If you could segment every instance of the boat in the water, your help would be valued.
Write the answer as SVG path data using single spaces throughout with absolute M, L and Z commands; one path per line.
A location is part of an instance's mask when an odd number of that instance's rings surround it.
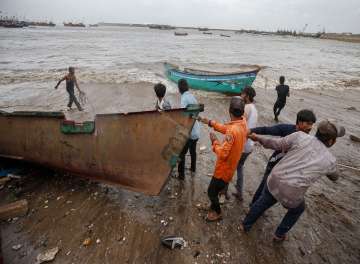
M 71 23 L 65 23 L 64 21 L 63 25 L 66 27 L 86 27 L 86 25 L 82 23 L 75 23 L 69 22 Z
M 230 72 L 230 73 L 201 70 L 186 68 L 182 69 L 178 66 L 170 63 L 165 63 L 165 73 L 167 77 L 171 80 L 176 83 L 181 79 L 186 79 L 190 87 L 194 89 L 217 92 L 225 93 L 230 94 L 238 94 L 247 86 L 251 86 L 261 68 L 256 65 L 252 66 L 253 69 L 242 71 Z
M 189 105 L 188 107 L 163 111 L 150 111 L 127 113 L 105 114 L 98 114 L 93 121 L 78 123 L 66 119 L 62 112 L 6 112 L 0 111 L 0 156 L 7 158 L 19 159 L 70 172 L 75 175 L 82 176 L 102 182 L 118 185 L 125 188 L 151 195 L 158 195 L 165 184 L 172 169 L 176 164 L 180 153 L 185 145 L 195 121 L 194 117 L 204 109 L 203 105 Z
M 205 32 L 207 31 L 203 32 L 203 34 L 210 35 L 214 34 L 211 32 Z
M 177 36 L 186 36 L 189 34 L 186 32 L 174 32 L 174 35 Z
M 220 34 L 220 36 L 225 37 L 232 37 L 230 35 L 222 34 Z

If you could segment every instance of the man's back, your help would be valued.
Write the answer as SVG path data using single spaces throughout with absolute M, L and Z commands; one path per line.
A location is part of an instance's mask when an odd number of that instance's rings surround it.
M 268 187 L 273 196 L 285 206 L 292 208 L 296 207 L 303 199 L 305 193 L 310 186 L 312 184 L 322 176 L 334 172 L 336 169 L 336 160 L 326 146 L 315 137 L 300 131 L 281 139 L 279 143 L 282 149 L 287 152 L 285 155 L 273 169 L 268 179 Z
M 285 105 L 286 101 L 286 98 L 289 94 L 289 86 L 287 85 L 281 84 L 277 86 L 276 89 L 278 97 L 277 99 L 278 101 L 284 103 Z

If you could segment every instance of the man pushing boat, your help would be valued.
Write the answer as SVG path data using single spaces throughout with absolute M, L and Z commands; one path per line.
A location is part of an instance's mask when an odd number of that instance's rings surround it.
M 247 138 L 247 130 L 248 130 L 244 113 L 245 104 L 241 97 L 236 96 L 231 99 L 229 108 L 230 122 L 226 124 L 222 124 L 215 121 L 199 117 L 198 120 L 217 131 L 225 135 L 223 142 L 220 142 L 214 133 L 210 133 L 210 138 L 213 150 L 216 154 L 217 158 L 214 174 L 208 188 L 208 194 L 211 204 L 206 220 L 209 221 L 217 221 L 222 218 L 219 200 L 219 193 L 224 190 L 232 178 L 244 149 Z
M 74 87 L 75 85 L 81 95 L 85 94 L 80 90 L 75 74 L 75 68 L 73 67 L 69 67 L 68 69 L 69 73 L 66 75 L 61 79 L 60 79 L 55 87 L 56 90 L 62 81 L 66 80 L 66 89 L 69 95 L 69 101 L 67 107 L 68 105 L 69 111 L 71 108 L 73 103 L 75 103 L 79 111 L 83 111 L 83 109 L 77 99 L 75 95 Z

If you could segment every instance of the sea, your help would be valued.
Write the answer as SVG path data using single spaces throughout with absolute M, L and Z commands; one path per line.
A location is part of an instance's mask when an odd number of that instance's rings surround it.
M 2 97 L 13 91 L 20 91 L 25 96 L 28 87 L 41 89 L 54 86 L 57 80 L 65 74 L 69 66 L 74 66 L 80 84 L 97 83 L 118 84 L 136 82 L 164 82 L 173 93 L 176 86 L 165 79 L 163 62 L 170 62 L 186 67 L 210 68 L 217 71 L 232 68 L 236 71 L 249 65 L 260 65 L 262 69 L 254 83 L 254 87 L 263 87 L 267 89 L 275 89 L 279 76 L 284 75 L 291 89 L 335 89 L 342 90 L 351 88 L 360 89 L 360 44 L 320 39 L 286 36 L 243 34 L 237 34 L 233 32 L 212 31 L 213 35 L 206 35 L 196 29 L 187 29 L 188 36 L 175 36 L 173 30 L 161 30 L 137 27 L 96 27 L 76 28 L 58 26 L 12 29 L 0 28 L 0 88 Z M 231 37 L 222 37 L 223 32 Z

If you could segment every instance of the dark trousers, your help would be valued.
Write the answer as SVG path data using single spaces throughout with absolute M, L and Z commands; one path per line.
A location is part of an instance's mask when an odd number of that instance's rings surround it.
M 285 107 L 285 103 L 277 100 L 274 105 L 273 110 L 275 118 L 277 118 L 280 114 L 281 110 Z
M 274 166 L 273 164 L 269 163 L 268 163 L 266 168 L 265 171 L 264 175 L 261 182 L 258 187 L 254 195 L 251 203 L 250 206 L 256 202 L 256 201 L 261 195 L 266 184 L 267 180 L 268 177 L 272 170 Z
M 185 173 L 185 156 L 189 149 L 190 153 L 191 159 L 191 171 L 194 172 L 196 171 L 196 147 L 198 139 L 192 140 L 194 139 L 189 139 L 185 145 L 179 157 L 180 159 L 180 163 L 179 161 L 178 168 L 179 178 L 180 178 L 184 179 Z
M 216 213 L 220 214 L 221 213 L 221 209 L 218 196 L 219 194 L 227 185 L 223 180 L 212 177 L 208 189 L 208 196 L 211 202 L 211 206 L 210 207 L 212 211 L 213 209 Z
M 242 154 L 237 166 L 237 177 L 236 186 L 235 186 L 239 196 L 242 197 L 243 195 L 243 177 L 244 179 L 243 172 L 243 168 L 246 160 L 251 153 L 251 152 L 249 153 L 242 153 Z M 228 183 L 224 189 L 224 193 L 227 194 L 229 185 Z
M 252 226 L 256 221 L 267 209 L 271 207 L 278 202 L 272 195 L 269 191 L 266 183 L 261 196 L 257 200 L 251 207 L 249 212 L 243 221 L 244 229 L 248 232 Z M 298 207 L 294 208 L 289 208 L 286 214 L 277 228 L 275 234 L 279 237 L 283 237 L 295 224 L 304 211 L 305 209 L 305 202 L 303 201 Z
M 69 95 L 69 102 L 67 106 L 70 108 L 71 108 L 73 103 L 75 103 L 79 111 L 80 110 L 81 112 L 82 108 L 75 95 L 74 88 L 68 88 L 66 89 Z

